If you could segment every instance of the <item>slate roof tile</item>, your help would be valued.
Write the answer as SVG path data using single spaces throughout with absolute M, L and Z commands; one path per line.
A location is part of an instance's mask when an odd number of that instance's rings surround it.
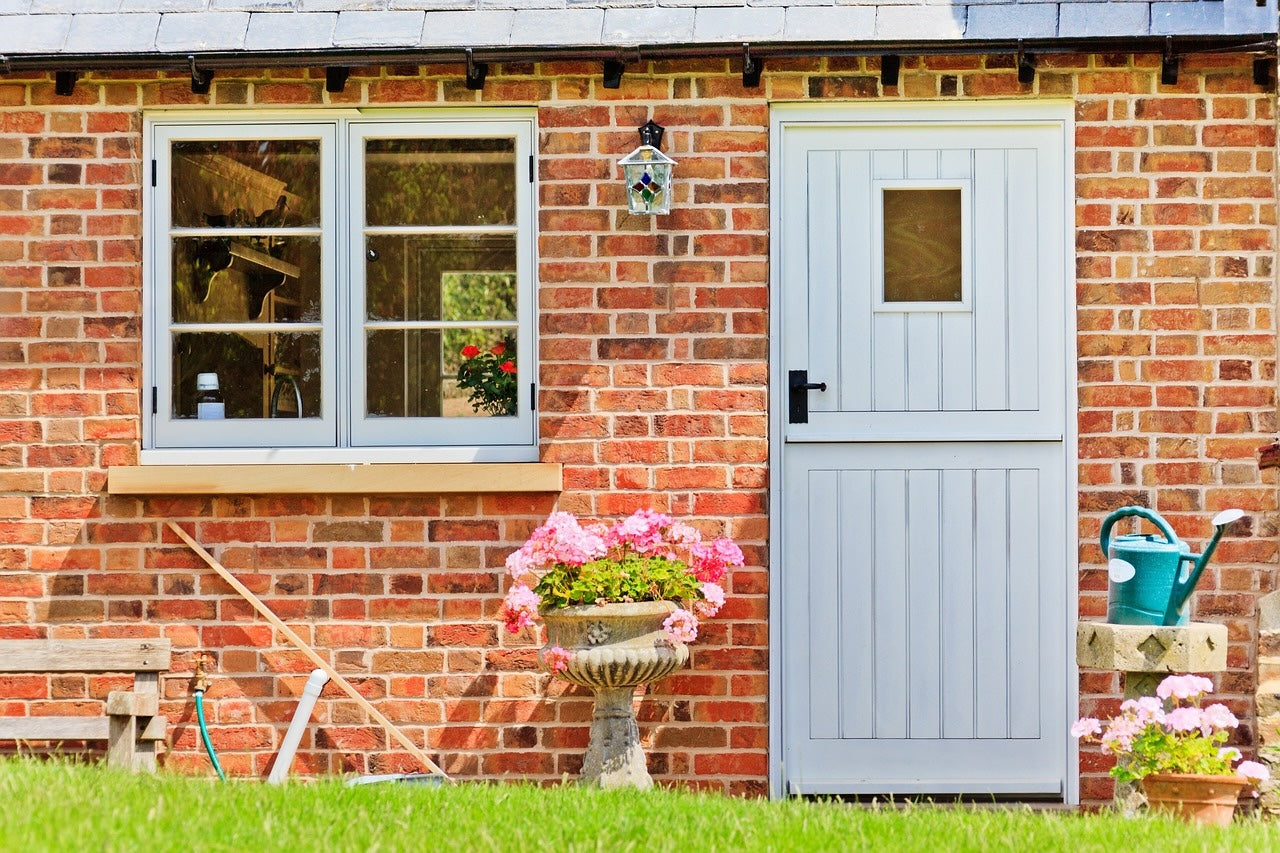
M 122 0 L 77 0 L 72 9 L 68 9 L 68 3 L 64 0 L 28 0 L 16 5 L 28 7 L 23 10 L 35 14 L 55 14 L 73 11 L 78 14 L 97 13 L 114 13 L 118 11 Z
M 1058 7 L 1048 4 L 1028 4 L 1015 7 L 1005 4 L 974 6 L 969 7 L 965 34 L 966 38 L 991 39 L 1024 38 L 1053 38 L 1057 33 Z
M 899 40 L 915 39 L 932 40 L 948 40 L 961 38 L 964 34 L 967 8 L 962 6 L 951 7 L 945 6 L 906 7 L 902 6 L 879 6 L 876 11 L 875 38 Z
M 515 12 L 511 10 L 453 11 L 427 12 L 420 44 L 424 46 L 438 47 L 457 46 L 504 46 L 510 43 Z
M 206 11 L 208 4 L 208 0 L 121 0 L 118 11 L 122 13 L 136 13 L 155 12 L 159 13 L 172 12 L 193 12 Z
M 7 53 L 30 52 L 56 52 L 62 49 L 66 41 L 72 22 L 72 15 L 41 15 L 28 18 L 21 27 L 0 26 L 0 52 Z
M 339 13 L 334 36 L 334 45 L 345 47 L 382 47 L 417 46 L 421 39 L 425 13 L 421 11 L 343 11 Z
M 1275 33 L 1277 29 L 1277 0 L 1267 0 L 1265 7 L 1257 7 L 1255 0 L 1224 0 L 1223 5 L 1224 14 L 1223 31 L 1230 33 Z
M 695 14 L 694 42 L 745 41 L 763 39 L 776 39 L 782 35 L 785 22 L 785 10 L 778 7 L 750 7 L 746 8 L 699 8 Z
M 255 12 L 251 14 L 244 45 L 246 50 L 304 50 L 318 45 L 331 46 L 338 16 L 336 12 L 318 12 L 291 14 L 275 12 Z
M 1174 2 L 1156 2 L 1152 4 L 1150 25 L 1152 34 L 1168 35 L 1207 34 L 1223 32 L 1224 9 L 1222 2 L 1198 2 L 1192 3 L 1181 0 Z
M 865 6 L 844 6 L 832 8 L 787 8 L 784 37 L 790 40 L 807 41 L 860 40 L 872 38 L 875 30 L 876 9 Z
M 602 37 L 605 42 L 626 44 L 648 42 L 660 39 L 681 42 L 693 41 L 695 10 L 690 8 L 650 8 L 646 9 L 609 9 L 605 11 Z
M 78 14 L 73 17 L 64 50 L 73 53 L 118 52 L 147 52 L 155 49 L 156 36 L 163 17 L 158 13 L 133 14 L 114 13 L 110 14 Z
M 604 10 L 600 9 L 532 10 L 517 10 L 514 14 L 511 38 L 513 44 L 544 44 L 549 45 L 600 44 L 604 21 Z
M 1121 2 L 1064 4 L 1061 9 L 1058 34 L 1064 37 L 1099 37 L 1119 32 L 1147 32 L 1149 28 L 1150 8 L 1146 3 Z
M 162 15 L 158 32 L 155 38 L 155 47 L 161 51 L 210 50 L 238 50 L 243 48 L 250 17 L 248 12 L 203 12 L 199 13 L 175 13 Z

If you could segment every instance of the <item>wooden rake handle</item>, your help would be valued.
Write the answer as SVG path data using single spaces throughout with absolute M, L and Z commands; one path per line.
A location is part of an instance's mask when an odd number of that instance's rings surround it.
M 447 777 L 443 770 L 424 753 L 397 727 L 392 723 L 367 699 L 272 611 L 252 592 L 171 519 L 165 523 L 178 537 L 194 551 L 240 595 L 247 601 L 291 643 L 301 651 L 319 668 L 326 672 L 331 680 L 367 711 L 369 715 L 425 767 L 431 772 Z

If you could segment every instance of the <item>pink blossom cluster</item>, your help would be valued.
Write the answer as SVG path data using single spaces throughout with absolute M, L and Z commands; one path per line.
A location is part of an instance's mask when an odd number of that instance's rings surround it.
M 1175 675 L 1167 677 L 1161 681 L 1157 688 L 1157 697 L 1162 700 L 1170 699 L 1196 701 L 1214 688 L 1211 680 L 1202 676 L 1188 674 L 1180 676 Z
M 671 552 L 670 546 L 664 538 L 664 530 L 670 528 L 674 523 L 670 516 L 647 509 L 640 509 L 628 517 L 617 522 L 604 533 L 604 541 L 607 548 L 630 548 L 640 554 Z
M 596 530 L 583 528 L 571 513 L 555 512 L 550 515 L 545 524 L 537 528 L 521 548 L 509 555 L 506 561 L 507 572 L 515 579 L 520 579 L 531 573 L 537 575 L 540 570 L 558 563 L 569 565 L 581 565 L 605 555 L 606 549 L 603 537 Z
M 728 566 L 740 567 L 744 564 L 744 557 L 740 548 L 731 540 L 725 537 L 721 537 L 710 543 L 694 542 L 690 547 L 691 567 L 699 581 L 717 583 L 725 578 Z
M 552 673 L 558 673 L 566 670 L 573 656 L 572 652 L 566 650 L 560 646 L 556 645 L 545 650 L 543 654 L 543 660 Z
M 697 639 L 698 627 L 698 622 L 694 614 L 685 609 L 680 608 L 673 611 L 664 621 L 663 626 L 664 634 L 674 643 L 690 643 Z
M 1252 761 L 1242 761 L 1235 768 L 1237 774 L 1250 780 L 1251 783 L 1256 786 L 1270 778 L 1270 771 L 1266 766 L 1258 762 Z
M 701 585 L 702 599 L 693 602 L 693 610 L 699 618 L 709 618 L 715 616 L 725 602 L 725 594 L 723 588 L 718 584 L 711 582 L 705 582 Z
M 511 587 L 504 601 L 500 614 L 509 633 L 517 633 L 524 627 L 533 625 L 537 615 L 540 602 L 539 596 L 525 584 L 519 583 Z

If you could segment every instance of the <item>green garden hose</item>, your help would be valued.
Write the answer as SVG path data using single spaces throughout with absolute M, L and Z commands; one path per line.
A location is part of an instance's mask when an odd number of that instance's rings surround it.
M 219 763 L 215 750 L 211 742 L 206 722 L 203 706 L 204 691 L 198 689 L 194 692 L 195 704 L 201 737 L 214 769 L 221 781 L 226 782 L 225 774 Z

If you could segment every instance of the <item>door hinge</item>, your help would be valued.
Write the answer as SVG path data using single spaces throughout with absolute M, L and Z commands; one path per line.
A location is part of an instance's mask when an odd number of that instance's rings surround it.
M 156 159 L 152 159 L 151 164 L 151 185 L 154 189 L 157 185 L 157 180 L 158 168 Z
M 152 386 L 151 391 L 151 411 L 153 415 L 158 414 L 158 390 L 157 386 Z
M 534 155 L 530 154 L 528 159 L 529 173 L 529 182 L 534 184 L 535 174 L 535 159 Z
M 530 407 L 531 411 L 537 411 L 536 402 L 536 382 L 530 382 Z

